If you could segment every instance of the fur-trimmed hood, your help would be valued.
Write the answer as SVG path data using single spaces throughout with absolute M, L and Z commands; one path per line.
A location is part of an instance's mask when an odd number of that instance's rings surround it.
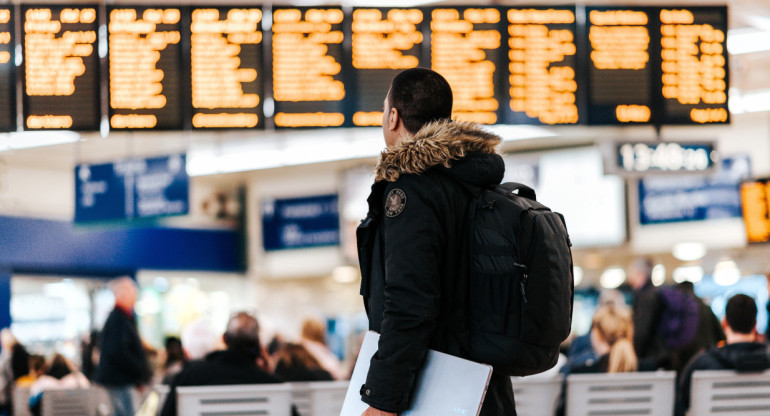
M 501 157 L 496 153 L 496 147 L 502 142 L 500 137 L 483 129 L 476 123 L 453 121 L 446 120 L 433 122 L 424 126 L 412 138 L 404 139 L 392 148 L 388 148 L 382 152 L 376 169 L 376 181 L 395 182 L 401 174 L 421 174 L 434 167 L 441 166 L 448 168 L 453 168 L 453 162 L 465 158 L 471 154 L 478 154 L 484 159 L 491 159 L 482 163 L 495 166 L 487 166 L 484 170 L 494 170 L 494 177 L 499 176 L 498 182 L 502 177 L 504 169 Z

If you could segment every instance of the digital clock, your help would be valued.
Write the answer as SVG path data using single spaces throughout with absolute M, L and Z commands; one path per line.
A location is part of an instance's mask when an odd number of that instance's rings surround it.
M 615 144 L 615 159 L 614 170 L 619 173 L 643 174 L 649 172 L 664 172 L 668 173 L 675 172 L 706 172 L 713 169 L 716 155 L 714 143 L 651 142 L 627 142 Z

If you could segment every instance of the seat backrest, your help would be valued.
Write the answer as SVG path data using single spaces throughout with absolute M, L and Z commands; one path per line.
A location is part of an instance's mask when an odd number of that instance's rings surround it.
M 42 416 L 95 416 L 97 408 L 94 392 L 91 388 L 86 389 L 74 389 L 48 390 L 43 392 L 41 407 L 41 412 Z
M 555 410 L 556 403 L 561 391 L 563 379 L 560 375 L 552 378 L 511 377 L 512 382 L 517 415 L 520 416 L 530 416 L 553 415 Z
M 153 390 L 157 395 L 158 400 L 158 404 L 156 410 L 156 416 L 160 416 L 163 407 L 170 391 L 170 386 L 163 384 L 159 384 L 154 386 Z
M 252 415 L 269 416 L 291 416 L 291 386 L 285 383 L 280 384 L 266 384 L 207 386 L 177 387 L 177 394 L 178 414 L 186 416 L 248 416 Z
M 340 415 L 350 381 L 324 381 L 322 382 L 313 382 L 309 384 L 311 402 L 312 416 Z
M 707 370 L 705 371 L 695 371 L 692 377 L 690 414 L 700 416 L 723 415 L 738 415 L 745 416 L 770 415 L 770 370 L 757 373 L 740 373 L 730 370 Z
M 30 393 L 30 387 L 25 387 L 13 386 L 13 416 L 30 416 L 30 412 L 28 404 Z
M 292 402 L 299 415 L 300 416 L 312 416 L 312 402 L 310 390 L 310 382 L 291 382 L 292 391 Z
M 674 406 L 675 372 L 660 371 L 656 372 L 583 374 L 571 375 L 567 377 L 566 416 L 607 415 L 612 414 L 669 416 L 673 414 Z

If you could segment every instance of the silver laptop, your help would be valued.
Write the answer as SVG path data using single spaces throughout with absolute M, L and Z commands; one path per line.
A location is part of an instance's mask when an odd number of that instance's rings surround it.
M 405 416 L 478 416 L 492 372 L 492 367 L 431 350 L 429 350 L 425 363 L 419 374 L 411 397 L 412 401 L 409 409 L 399 415 Z M 360 399 L 360 389 L 366 380 L 371 358 L 378 349 L 379 334 L 370 331 L 365 336 L 351 379 L 340 416 L 360 416 L 369 406 Z

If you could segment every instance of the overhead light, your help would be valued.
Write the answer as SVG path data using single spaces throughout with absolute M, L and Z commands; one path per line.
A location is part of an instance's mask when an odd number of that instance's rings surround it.
M 704 273 L 702 266 L 682 266 L 674 269 L 672 276 L 675 283 L 681 283 L 687 281 L 694 283 L 697 283 L 701 281 Z
M 664 264 L 658 264 L 653 267 L 651 274 L 651 281 L 654 286 L 660 286 L 665 283 L 666 277 L 666 270 Z
M 556 134 L 545 128 L 537 126 L 527 125 L 509 125 L 501 124 L 499 125 L 495 125 L 483 126 L 485 128 L 501 137 L 504 142 L 540 138 L 555 137 Z
M 728 108 L 732 114 L 737 114 L 757 112 L 770 111 L 770 90 L 756 90 L 744 93 L 739 90 L 731 88 L 729 94 Z
M 718 262 L 715 266 L 713 277 L 715 283 L 722 286 L 731 286 L 737 283 L 740 279 L 741 273 L 736 264 L 733 260 L 726 259 Z
M 697 242 L 684 242 L 675 244 L 672 250 L 672 253 L 674 257 L 681 261 L 695 261 L 704 257 L 707 251 L 707 248 L 705 244 Z
M 752 53 L 766 51 L 770 51 L 770 31 L 745 28 L 743 29 L 735 29 L 728 31 L 727 40 L 727 48 L 729 53 L 733 55 Z
M 582 267 L 578 266 L 574 266 L 573 268 L 574 286 L 578 286 L 583 280 L 584 276 L 584 272 Z
M 209 146 L 191 149 L 188 153 L 187 168 L 188 176 L 198 176 L 258 170 L 300 165 L 356 159 L 372 158 L 378 156 L 385 146 L 381 128 L 358 128 L 328 129 L 276 133 L 275 140 L 250 141 L 233 143 L 224 142 L 215 147 Z M 504 141 L 511 141 L 556 136 L 551 131 L 535 126 L 495 125 L 484 127 L 502 137 Z
M 79 133 L 71 131 L 61 130 L 63 131 L 37 131 L 15 132 L 4 134 L 0 134 L 0 151 L 18 150 L 31 148 L 71 143 L 79 141 L 81 137 Z
M 618 266 L 614 266 L 609 268 L 604 271 L 600 277 L 600 284 L 603 288 L 608 289 L 614 289 L 618 287 L 625 282 L 626 278 L 626 273 L 624 269 Z
M 359 271 L 357 267 L 351 266 L 338 266 L 333 269 L 332 274 L 332 278 L 335 282 L 340 283 L 351 283 L 356 282 L 359 278 Z

